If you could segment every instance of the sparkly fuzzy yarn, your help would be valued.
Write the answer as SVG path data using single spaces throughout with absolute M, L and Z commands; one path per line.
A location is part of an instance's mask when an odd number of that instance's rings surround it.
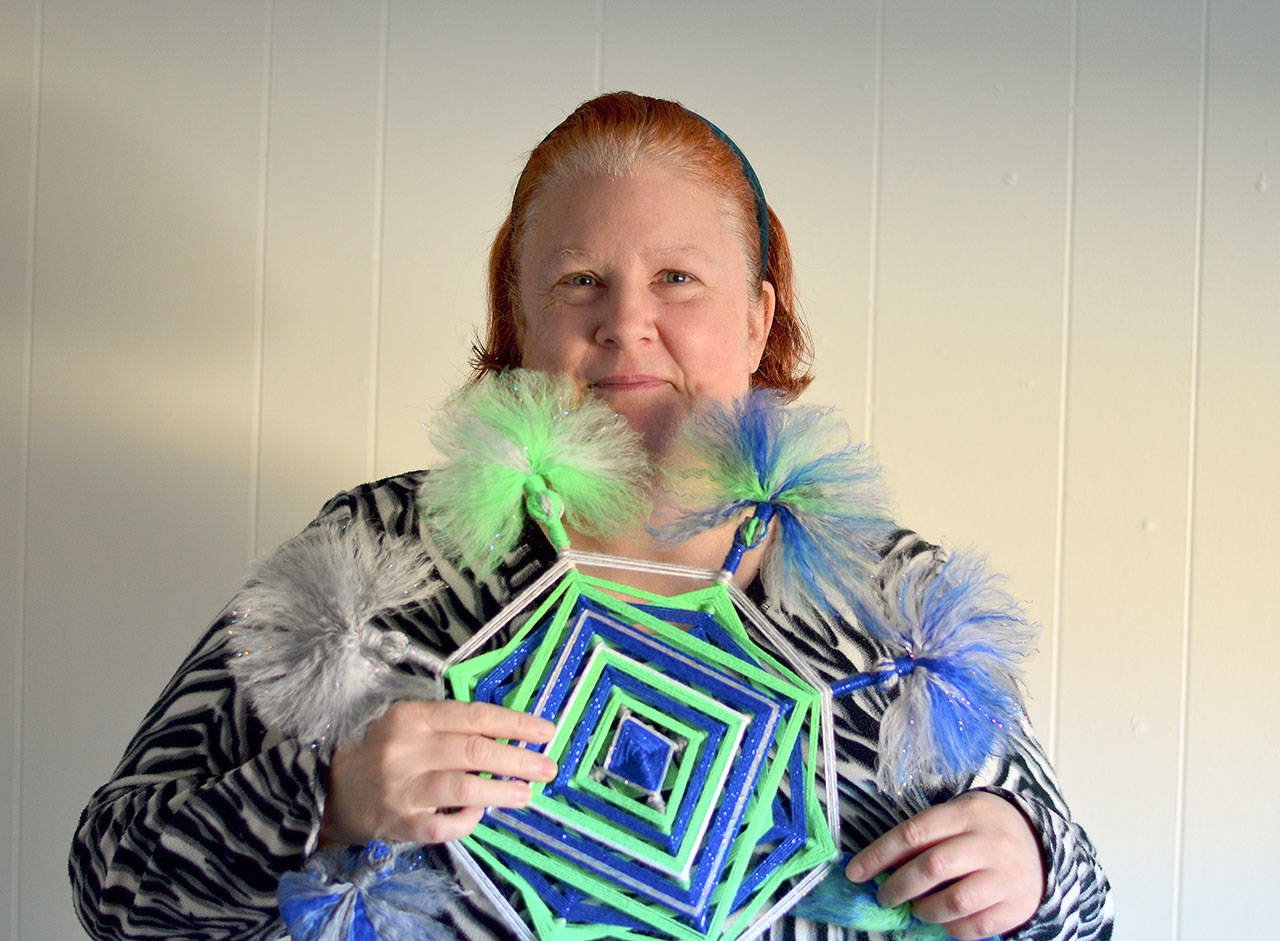
M 878 882 L 854 883 L 846 877 L 842 866 L 836 868 L 805 897 L 792 911 L 793 915 L 810 921 L 831 924 L 866 932 L 884 933 L 894 941 L 947 941 L 951 937 L 941 926 L 919 920 L 912 915 L 909 904 L 888 908 L 880 906 L 876 900 Z
M 346 525 L 322 524 L 307 529 L 255 565 L 248 584 L 232 603 L 231 624 L 226 630 L 232 672 L 247 692 L 258 715 L 269 728 L 304 741 L 332 741 L 341 744 L 358 739 L 367 725 L 399 698 L 438 699 L 437 683 L 393 668 L 409 651 L 409 639 L 400 632 L 383 630 L 376 620 L 380 612 L 428 599 L 434 591 L 433 566 L 417 539 L 395 537 L 374 531 L 360 521 Z
M 583 395 L 565 379 L 536 371 L 510 370 L 487 379 L 455 396 L 432 427 L 432 440 L 449 462 L 432 472 L 419 502 L 444 552 L 468 564 L 481 576 L 487 575 L 514 546 L 524 526 L 526 506 L 532 517 L 547 525 L 558 549 L 568 546 L 562 530 L 557 534 L 561 504 L 564 518 L 578 530 L 593 535 L 617 534 L 641 527 L 648 509 L 649 466 L 638 435 L 622 419 L 596 398 Z
M 281 878 L 278 894 L 281 917 L 295 941 L 454 941 L 456 934 L 437 917 L 459 889 L 451 879 L 425 865 L 420 845 L 392 845 L 376 840 L 362 849 L 325 850 L 314 855 L 302 872 L 287 873 Z
M 999 579 L 987 572 L 982 560 L 966 554 L 956 554 L 943 561 L 925 555 L 916 560 L 885 590 L 889 600 L 877 633 L 894 648 L 905 652 L 907 662 L 898 664 L 901 689 L 884 714 L 880 731 L 880 763 L 876 772 L 879 785 L 888 792 L 898 793 L 936 784 L 956 785 L 978 771 L 988 758 L 1006 753 L 1022 722 L 1020 665 L 1034 650 L 1036 629 L 1026 621 L 1019 605 L 999 587 Z
M 848 427 L 829 410 L 799 405 L 785 405 L 775 391 L 756 390 L 727 408 L 712 402 L 687 426 L 682 441 L 690 459 L 680 472 L 669 474 L 664 482 L 676 508 L 674 521 L 655 530 L 661 538 L 676 543 L 744 513 L 766 509 L 780 533 L 762 563 L 761 576 L 766 590 L 787 612 L 801 616 L 836 614 L 861 621 L 868 609 L 867 589 L 880 559 L 879 552 L 893 530 L 879 469 L 864 446 L 852 443 Z

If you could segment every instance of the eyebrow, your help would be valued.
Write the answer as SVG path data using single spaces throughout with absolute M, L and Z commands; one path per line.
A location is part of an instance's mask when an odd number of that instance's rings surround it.
M 689 254 L 694 254 L 705 260 L 714 262 L 714 256 L 698 246 L 690 244 L 686 245 L 665 246 L 647 253 L 655 257 L 667 257 L 672 255 Z M 569 247 L 564 247 L 553 253 L 552 258 L 590 258 L 594 257 L 591 253 L 584 249 Z

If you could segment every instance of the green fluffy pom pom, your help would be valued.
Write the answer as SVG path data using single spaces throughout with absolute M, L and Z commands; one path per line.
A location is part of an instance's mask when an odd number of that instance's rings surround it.
M 516 543 L 528 515 L 544 525 L 558 550 L 568 547 L 560 515 L 576 529 L 594 536 L 607 536 L 641 527 L 648 512 L 649 468 L 638 434 L 620 417 L 596 398 L 582 394 L 564 378 L 527 370 L 508 370 L 462 391 L 449 402 L 431 431 L 432 439 L 449 463 L 431 472 L 418 498 L 428 523 L 447 555 L 472 567 L 481 577 L 491 572 Z

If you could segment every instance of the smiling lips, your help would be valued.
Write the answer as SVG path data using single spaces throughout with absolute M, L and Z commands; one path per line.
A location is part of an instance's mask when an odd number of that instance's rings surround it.
M 591 387 L 601 392 L 615 392 L 638 391 L 668 385 L 666 381 L 655 376 L 643 374 L 610 375 L 591 383 Z

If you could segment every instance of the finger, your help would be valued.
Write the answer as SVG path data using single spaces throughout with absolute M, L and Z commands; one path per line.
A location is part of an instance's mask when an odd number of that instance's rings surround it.
M 931 808 L 910 818 L 882 835 L 853 857 L 846 867 L 846 873 L 853 882 L 865 882 L 885 871 L 896 867 L 931 846 L 963 831 L 963 818 L 945 803 Z
M 481 777 L 477 775 L 454 771 L 423 774 L 413 793 L 413 801 L 416 806 L 453 809 L 467 807 L 485 808 L 493 806 L 511 808 L 525 807 L 532 798 L 532 791 L 526 782 Z
M 557 767 L 555 762 L 536 751 L 503 743 L 479 734 L 439 733 L 431 739 L 427 771 L 469 771 L 517 778 L 527 781 L 549 781 L 556 776 Z
M 495 738 L 534 742 L 547 742 L 554 736 L 555 725 L 547 720 L 527 713 L 488 703 L 470 703 L 454 701 L 442 701 L 430 703 L 420 703 L 422 716 L 433 731 L 470 733 Z
M 923 850 L 895 869 L 880 887 L 876 898 L 883 907 L 894 907 L 908 901 L 917 901 L 951 883 L 968 876 L 985 867 L 982 841 L 974 836 L 966 834 L 944 839 Z M 998 899 L 992 898 L 979 907 L 986 907 Z M 951 918 L 964 913 L 952 912 Z
M 1001 903 L 967 917 L 941 925 L 955 941 L 982 941 L 1009 933 L 1025 924 L 1030 916 L 1020 916 L 1011 905 Z
M 912 913 L 923 920 L 939 924 L 950 924 L 988 910 L 1003 903 L 1005 898 L 1003 877 L 990 869 L 974 872 L 914 901 L 912 905 Z
M 390 838 L 407 842 L 430 843 L 441 843 L 461 839 L 471 834 L 483 816 L 484 807 L 465 807 L 449 813 L 424 811 L 407 820 L 402 833 Z

